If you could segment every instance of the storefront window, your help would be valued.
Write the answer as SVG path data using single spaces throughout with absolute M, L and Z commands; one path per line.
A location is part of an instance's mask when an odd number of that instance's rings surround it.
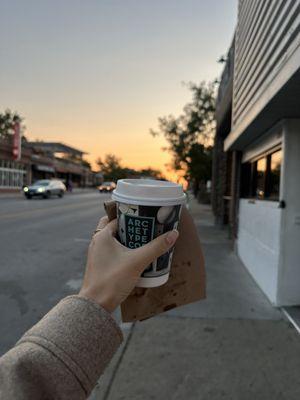
M 280 150 L 270 155 L 270 164 L 268 192 L 268 197 L 271 199 L 278 199 L 279 197 L 280 174 L 281 169 L 282 155 L 282 151 Z
M 241 186 L 241 197 L 255 197 L 259 199 L 262 199 L 278 201 L 280 192 L 280 174 L 282 159 L 282 150 L 278 150 L 252 162 L 245 163 L 242 165 Z
M 0 187 L 3 188 L 20 188 L 23 186 L 24 178 L 26 172 L 21 164 L 16 163 L 18 162 L 8 161 L 4 160 L 0 161 Z
M 256 171 L 256 196 L 259 198 L 264 198 L 265 192 L 266 169 L 266 159 L 264 158 L 257 160 Z

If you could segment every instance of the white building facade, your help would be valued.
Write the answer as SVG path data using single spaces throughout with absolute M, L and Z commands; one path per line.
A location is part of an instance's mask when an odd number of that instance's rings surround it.
M 229 169 L 230 181 L 230 204 L 229 219 L 233 227 L 233 236 L 236 250 L 243 263 L 264 292 L 275 306 L 300 305 L 300 0 L 255 1 L 251 0 L 239 0 L 238 17 L 234 43 L 234 61 L 231 105 L 230 106 L 230 130 L 222 133 L 222 121 L 219 122 L 218 136 L 223 138 L 223 148 L 227 158 L 231 160 Z M 215 175 L 216 183 L 219 178 Z

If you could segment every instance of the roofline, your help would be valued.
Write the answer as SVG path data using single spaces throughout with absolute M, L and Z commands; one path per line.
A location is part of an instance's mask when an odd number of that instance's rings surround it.
M 54 142 L 36 141 L 30 141 L 32 142 L 27 142 L 28 145 L 44 147 L 45 150 L 47 150 L 47 146 L 50 151 L 51 146 L 55 147 L 55 146 L 59 147 L 60 146 L 65 147 L 65 148 L 70 150 L 70 152 L 72 152 L 80 154 L 89 154 L 89 153 L 75 148 L 66 144 L 62 142 Z

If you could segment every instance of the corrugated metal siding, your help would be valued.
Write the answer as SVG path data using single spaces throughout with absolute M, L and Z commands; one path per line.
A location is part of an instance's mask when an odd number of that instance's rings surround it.
M 238 10 L 238 21 L 235 39 L 235 48 L 233 102 L 233 127 L 238 124 L 266 89 L 280 69 L 284 67 L 284 63 L 300 44 L 300 0 L 240 0 Z

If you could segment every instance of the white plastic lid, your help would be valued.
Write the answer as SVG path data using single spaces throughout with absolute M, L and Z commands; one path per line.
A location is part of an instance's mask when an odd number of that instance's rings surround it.
M 184 203 L 186 196 L 183 191 L 182 185 L 167 181 L 147 179 L 123 179 L 117 181 L 117 185 L 112 195 L 112 199 L 122 203 L 138 205 L 160 206 L 165 205 L 175 205 Z

